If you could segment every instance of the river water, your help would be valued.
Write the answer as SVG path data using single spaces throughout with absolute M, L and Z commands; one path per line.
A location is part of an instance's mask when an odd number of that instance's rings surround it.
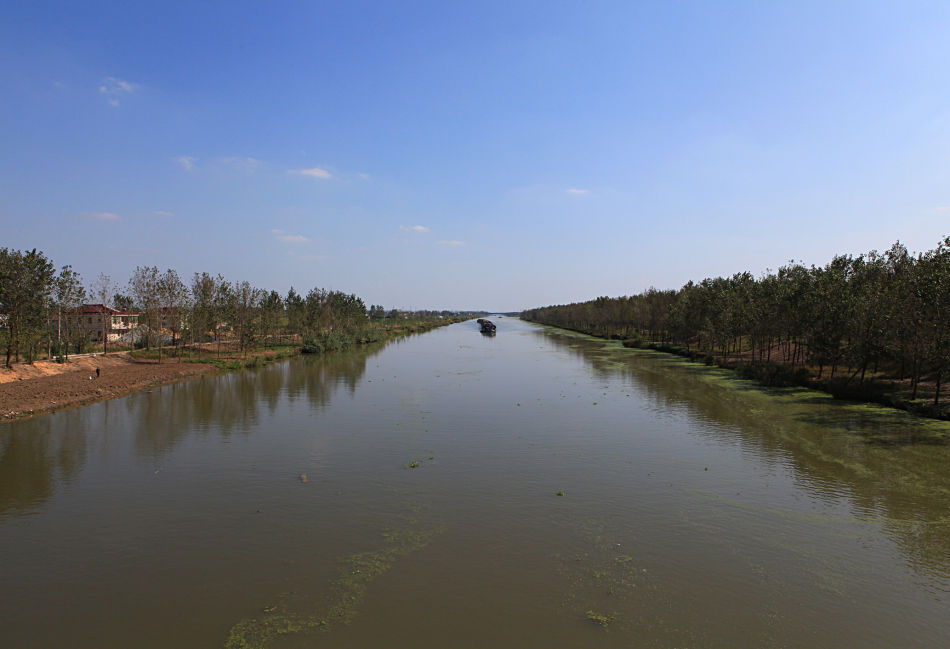
M 93 648 L 288 647 L 587 647 L 950 647 L 950 426 L 881 408 L 845 403 L 803 390 L 767 391 L 696 363 L 501 317 L 496 337 L 482 336 L 472 321 L 370 349 L 299 359 L 253 371 L 206 378 L 0 427 L 0 646 Z

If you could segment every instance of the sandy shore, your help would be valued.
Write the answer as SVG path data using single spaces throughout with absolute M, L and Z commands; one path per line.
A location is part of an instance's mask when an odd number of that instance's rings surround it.
M 13 369 L 0 368 L 0 420 L 16 419 L 113 398 L 192 377 L 218 371 L 213 365 L 191 363 L 140 361 L 133 360 L 127 354 L 118 353 L 105 356 L 92 356 L 72 359 L 67 365 L 44 360 L 31 365 L 15 365 Z M 96 368 L 100 369 L 100 377 L 96 377 Z

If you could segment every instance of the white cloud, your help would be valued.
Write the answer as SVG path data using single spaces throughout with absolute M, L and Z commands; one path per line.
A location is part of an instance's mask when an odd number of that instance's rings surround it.
M 174 217 L 174 214 L 170 212 L 162 210 L 158 210 L 153 212 L 153 215 L 161 217 L 164 217 L 169 218 Z
M 288 233 L 280 229 L 271 229 L 270 233 L 274 235 L 277 240 L 287 243 L 307 243 L 312 240 L 303 235 Z
M 113 106 L 118 106 L 120 97 L 134 93 L 138 86 L 135 84 L 113 77 L 108 77 L 103 80 L 99 87 L 99 94 L 106 95 L 108 103 Z
M 947 205 L 943 206 L 938 206 L 935 211 L 942 212 L 950 212 L 950 205 Z
M 359 173 L 358 175 L 361 179 L 365 180 L 369 180 L 371 178 L 370 174 L 366 173 Z
M 566 190 L 566 193 L 574 195 L 582 195 L 589 194 L 590 190 L 586 189 L 574 188 L 570 188 Z
M 302 235 L 293 235 L 288 234 L 284 235 L 277 235 L 277 239 L 283 242 L 290 243 L 306 243 L 310 241 L 310 239 Z
M 101 212 L 97 213 L 93 213 L 92 217 L 98 220 L 105 221 L 115 221 L 120 219 L 119 215 L 114 213 L 108 212 Z
M 294 170 L 291 172 L 320 179 L 328 179 L 332 178 L 332 174 L 323 168 L 315 167 L 314 168 Z
M 408 232 L 425 233 L 430 231 L 430 228 L 422 225 L 415 225 L 411 226 L 400 226 L 400 229 Z
M 442 240 L 437 242 L 439 245 L 443 245 L 458 246 L 465 245 L 465 241 L 453 240 Z
M 172 159 L 182 166 L 186 171 L 190 171 L 194 166 L 197 160 L 196 158 L 189 156 L 179 156 Z

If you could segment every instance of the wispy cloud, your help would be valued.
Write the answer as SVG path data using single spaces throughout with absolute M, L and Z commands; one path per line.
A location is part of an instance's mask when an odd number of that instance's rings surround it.
M 287 233 L 283 230 L 277 229 L 271 229 L 270 233 L 274 235 L 277 240 L 287 243 L 307 243 L 312 240 L 303 235 Z
M 110 212 L 98 212 L 91 215 L 94 219 L 102 221 L 116 221 L 120 219 L 120 217 L 118 214 Z
M 113 106 L 119 106 L 121 97 L 134 93 L 138 86 L 134 84 L 111 76 L 104 79 L 99 87 L 99 93 L 106 96 L 108 103 Z
M 261 161 L 252 157 L 222 157 L 217 160 L 222 163 L 249 173 L 257 169 L 262 163 Z
M 167 211 L 162 210 L 158 210 L 153 212 L 153 215 L 161 217 L 170 218 L 176 216 L 172 213 Z
M 566 190 L 566 193 L 574 195 L 585 195 L 590 193 L 590 190 L 586 189 L 576 188 L 570 188 Z
M 365 180 L 369 180 L 371 178 L 370 174 L 366 173 L 359 173 L 358 175 L 361 179 Z
M 400 229 L 408 232 L 425 233 L 430 231 L 430 228 L 422 225 L 415 225 L 411 226 L 400 226 Z
M 454 240 L 441 240 L 437 242 L 440 245 L 459 246 L 466 245 L 464 241 Z
M 190 156 L 179 156 L 172 159 L 182 166 L 186 171 L 191 171 L 198 159 Z
M 935 210 L 939 212 L 950 212 L 950 205 L 946 205 L 942 206 L 938 206 Z
M 332 178 L 332 174 L 325 169 L 318 167 L 312 167 L 314 168 L 305 169 L 291 170 L 291 173 L 294 173 L 320 179 L 328 179 Z

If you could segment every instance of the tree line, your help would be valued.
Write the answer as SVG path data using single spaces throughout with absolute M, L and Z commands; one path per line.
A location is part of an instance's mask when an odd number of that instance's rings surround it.
M 2 248 L 0 252 L 0 345 L 5 348 L 5 364 L 45 357 L 62 356 L 66 361 L 71 350 L 77 353 L 92 350 L 92 337 L 101 337 L 102 351 L 109 351 L 112 315 L 103 313 L 101 322 L 80 316 L 83 305 L 93 303 L 114 308 L 136 322 L 123 343 L 159 349 L 159 358 L 166 345 L 191 344 L 201 354 L 201 343 L 220 342 L 225 339 L 244 353 L 254 345 L 277 342 L 311 340 L 316 348 L 340 346 L 355 330 L 370 329 L 372 322 L 407 316 L 402 312 L 374 304 L 368 309 L 359 296 L 315 287 L 302 295 L 291 287 L 286 295 L 256 287 L 247 281 L 229 281 L 219 274 L 195 273 L 188 284 L 171 268 L 163 272 L 154 266 L 136 267 L 125 285 L 102 273 L 87 287 L 79 274 L 66 264 L 57 271 L 53 261 L 37 250 L 25 251 Z M 362 333 L 360 343 L 376 334 Z M 426 312 L 413 317 L 449 314 Z
M 914 400 L 921 382 L 929 379 L 935 383 L 934 404 L 939 404 L 941 385 L 950 371 L 950 237 L 944 239 L 932 250 L 912 255 L 899 241 L 884 253 L 873 251 L 858 256 L 838 255 L 821 268 L 793 262 L 755 278 L 750 272 L 689 282 L 677 290 L 649 289 L 637 295 L 614 298 L 602 297 L 586 302 L 531 309 L 522 313 L 524 319 L 609 338 L 626 339 L 635 347 L 638 340 L 678 347 L 691 351 L 750 364 L 778 364 L 802 368 L 819 380 L 835 377 L 861 385 L 872 376 L 883 374 L 901 381 L 909 380 Z

